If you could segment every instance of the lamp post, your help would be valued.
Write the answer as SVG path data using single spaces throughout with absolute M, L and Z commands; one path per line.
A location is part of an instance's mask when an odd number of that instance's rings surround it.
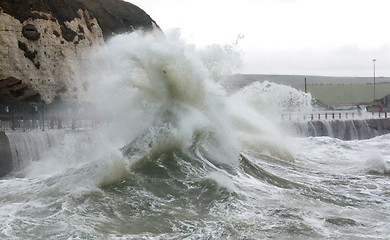
M 376 97 L 375 90 L 375 79 L 376 81 L 375 76 L 375 65 L 376 59 L 373 59 L 373 64 L 374 70 L 373 75 L 374 73 L 373 77 L 374 75 L 373 82 L 373 88 L 374 102 Z

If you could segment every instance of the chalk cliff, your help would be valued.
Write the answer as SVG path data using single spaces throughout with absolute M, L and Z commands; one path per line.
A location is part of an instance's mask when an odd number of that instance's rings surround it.
M 154 29 L 159 29 L 156 23 L 141 9 L 130 3 L 118 0 L 0 0 L 0 93 L 4 93 L 0 97 L 0 101 L 36 101 L 40 98 L 48 103 L 52 102 L 57 97 L 67 101 L 75 99 L 88 89 L 88 83 L 81 79 L 74 79 L 77 73 L 76 62 L 82 59 L 83 53 L 95 46 L 101 44 L 110 37 L 115 34 L 137 30 L 148 31 Z

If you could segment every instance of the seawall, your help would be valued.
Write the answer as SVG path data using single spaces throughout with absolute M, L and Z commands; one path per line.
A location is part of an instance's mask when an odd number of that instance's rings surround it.
M 367 139 L 386 134 L 390 133 L 390 118 L 378 118 L 374 119 L 333 120 L 319 120 L 307 121 L 285 122 L 285 126 L 288 131 L 294 135 L 303 136 L 310 136 L 314 137 L 319 136 L 327 136 L 336 138 L 344 140 L 358 140 Z
M 23 132 L 14 131 L 10 132 L 0 132 L 0 177 L 2 177 L 14 170 L 17 171 L 22 169 L 32 161 L 36 161 L 40 159 L 44 153 L 48 151 L 51 148 L 59 144 L 63 139 L 65 132 L 60 130 L 56 130 L 41 132 L 43 131 L 33 130 L 35 131 Z
M 1 177 L 12 171 L 13 167 L 12 160 L 12 152 L 10 146 L 9 140 L 5 132 L 0 132 L 0 177 Z

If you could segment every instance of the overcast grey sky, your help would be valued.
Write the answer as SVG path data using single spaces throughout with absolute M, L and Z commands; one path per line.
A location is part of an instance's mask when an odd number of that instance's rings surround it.
M 377 59 L 376 64 L 376 76 L 390 76 L 390 0 L 196 0 L 126 0 L 144 9 L 157 23 L 165 31 L 177 28 L 181 30 L 183 38 L 200 47 L 212 44 L 230 44 L 234 42 L 239 34 L 245 37 L 239 41 L 239 47 L 242 52 L 243 66 L 237 71 L 244 73 L 299 74 L 349 76 L 373 76 L 373 58 Z

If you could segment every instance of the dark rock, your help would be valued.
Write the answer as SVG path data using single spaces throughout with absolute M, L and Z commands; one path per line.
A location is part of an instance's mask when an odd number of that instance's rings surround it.
M 92 27 L 93 28 L 95 24 L 93 22 L 89 22 L 91 23 L 88 23 L 87 28 L 88 26 L 89 31 L 93 32 L 92 31 Z
M 34 66 L 38 69 L 40 69 L 40 62 L 34 62 Z
M 58 31 L 54 30 L 53 33 L 56 37 L 60 37 L 60 33 Z
M 45 20 L 49 20 L 49 18 L 45 15 L 41 14 L 40 17 L 40 18 Z
M 28 48 L 26 44 L 20 41 L 18 41 L 18 45 L 19 49 L 23 50 L 24 52 L 28 51 Z
M 31 14 L 31 19 L 40 19 L 49 20 L 49 19 L 46 15 L 34 12 Z
M 0 80 L 0 102 L 7 103 L 16 102 L 35 103 L 40 102 L 42 101 L 39 93 L 35 90 L 31 88 L 26 84 L 23 83 L 22 80 L 18 79 L 14 77 L 8 77 L 8 78 Z
M 84 34 L 84 30 L 82 26 L 80 25 L 78 25 L 78 29 L 80 33 Z
M 35 41 L 39 39 L 40 38 L 40 34 L 35 26 L 31 24 L 26 24 L 28 25 L 23 26 L 22 31 L 23 36 L 29 40 Z
M 41 64 L 34 62 L 36 61 L 34 61 L 37 54 L 37 51 L 36 50 L 32 51 L 29 50 L 26 44 L 20 41 L 18 41 L 18 45 L 19 49 L 20 49 L 24 51 L 24 56 L 32 61 L 37 68 L 39 69 L 39 65 Z
M 27 49 L 28 50 L 25 50 L 24 56 L 29 59 L 34 63 L 34 60 L 37 54 L 37 52 L 35 49 L 33 52 Z
M 64 24 L 62 25 L 61 26 L 61 30 L 62 36 L 66 41 L 71 42 L 72 42 L 77 34 L 77 33 L 72 30 L 69 28 Z

